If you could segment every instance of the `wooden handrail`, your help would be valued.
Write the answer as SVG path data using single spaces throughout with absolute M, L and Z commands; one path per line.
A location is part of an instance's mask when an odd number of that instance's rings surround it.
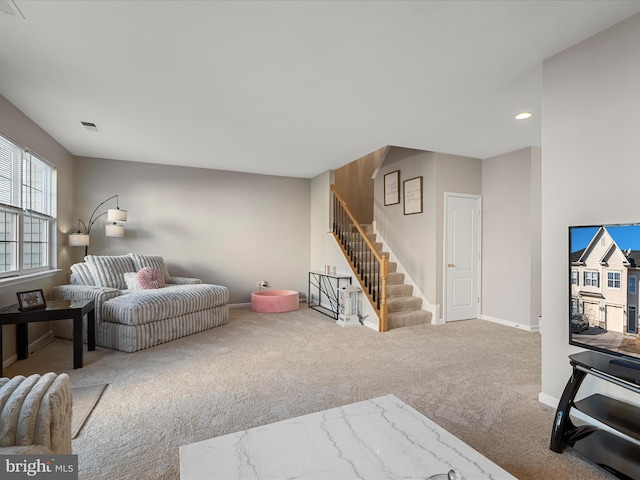
M 357 230 L 367 245 L 374 255 L 377 260 L 381 263 L 385 257 L 378 252 L 373 244 L 368 237 L 366 233 L 362 228 L 349 208 L 346 202 L 342 198 L 335 188 L 335 185 L 331 184 L 331 190 L 355 226 Z
M 350 258 L 349 254 L 335 230 L 335 218 L 334 221 L 334 229 L 333 233 L 337 240 L 356 277 L 373 308 L 378 312 L 379 319 L 378 326 L 379 331 L 384 332 L 388 330 L 388 310 L 386 294 L 386 288 L 388 273 L 388 257 L 379 253 L 349 208 L 347 204 L 337 191 L 335 185 L 331 184 L 330 189 L 334 197 L 348 217 L 364 244 L 366 244 L 371 254 L 379 264 L 380 285 L 377 292 L 379 304 L 374 299 L 357 269 Z

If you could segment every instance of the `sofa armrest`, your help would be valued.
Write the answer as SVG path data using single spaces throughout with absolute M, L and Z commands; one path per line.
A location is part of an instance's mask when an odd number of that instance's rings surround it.
M 48 448 L 44 446 L 40 445 L 26 445 L 24 446 L 20 446 L 0 447 L 0 455 L 51 455 L 53 452 Z
M 93 299 L 96 324 L 101 321 L 101 307 L 104 302 L 112 298 L 122 295 L 122 291 L 118 289 L 107 287 L 80 285 L 62 285 L 51 288 L 50 300 L 70 300 Z
M 85 285 L 60 285 L 52 288 L 51 293 L 52 300 L 62 300 L 97 299 L 101 297 L 108 297 L 107 299 L 123 294 L 121 290 L 115 288 Z
M 58 374 L 50 372 L 43 375 L 35 374 L 28 377 L 18 376 L 6 381 L 0 389 L 0 398 L 2 405 L 0 413 L 0 447 L 7 448 L 6 453 L 12 450 L 16 453 L 29 454 L 41 453 L 48 451 L 59 454 L 72 454 L 71 428 L 72 408 L 72 395 L 70 378 L 67 373 Z
M 167 283 L 173 285 L 182 285 L 201 284 L 202 280 L 198 278 L 184 277 L 176 276 L 172 276 Z

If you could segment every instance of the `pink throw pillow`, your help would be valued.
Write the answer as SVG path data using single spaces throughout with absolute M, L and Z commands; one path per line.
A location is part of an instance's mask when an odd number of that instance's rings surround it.
M 158 270 L 154 268 L 150 267 L 144 267 L 137 272 L 136 276 L 136 280 L 139 288 L 144 289 L 156 289 L 161 288 L 165 286 L 164 278 L 164 274 Z

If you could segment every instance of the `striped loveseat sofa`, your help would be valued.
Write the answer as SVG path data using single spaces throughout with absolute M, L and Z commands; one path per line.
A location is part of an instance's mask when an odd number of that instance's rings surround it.
M 96 345 L 127 352 L 138 351 L 227 323 L 229 315 L 228 305 L 229 293 L 227 288 L 219 285 L 203 284 L 200 279 L 170 276 L 163 257 L 130 253 L 126 255 L 108 256 L 86 256 L 83 263 L 71 265 L 71 281 L 69 285 L 55 286 L 49 295 L 52 300 L 66 300 L 93 299 L 95 303 L 96 334 Z M 55 336 L 72 339 L 72 320 L 54 321 L 53 332 Z

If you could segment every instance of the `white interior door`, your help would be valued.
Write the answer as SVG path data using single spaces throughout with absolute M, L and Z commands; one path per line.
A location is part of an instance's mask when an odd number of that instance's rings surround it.
M 479 284 L 480 260 L 480 216 L 481 200 L 479 196 L 475 196 L 452 194 L 446 194 L 445 199 L 446 217 L 445 236 L 445 304 L 444 321 L 450 321 L 477 318 L 479 314 L 480 292 Z

